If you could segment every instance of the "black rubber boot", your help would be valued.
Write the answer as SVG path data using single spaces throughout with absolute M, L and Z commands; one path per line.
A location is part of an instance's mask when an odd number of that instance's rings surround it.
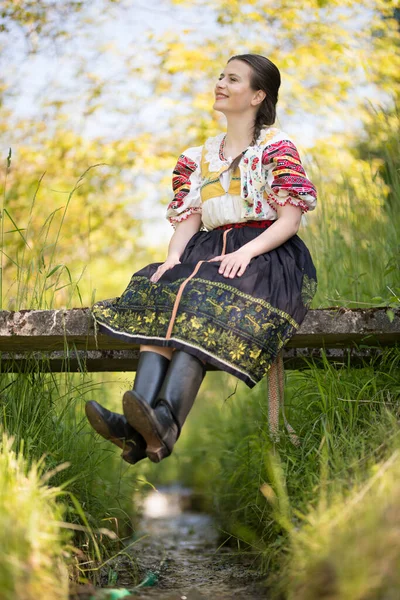
M 134 464 L 146 457 L 146 443 L 142 436 L 128 423 L 124 415 L 109 411 L 100 404 L 94 401 L 88 401 L 85 407 L 86 415 L 92 427 L 103 437 L 123 449 L 122 458 L 130 464 Z M 126 392 L 126 396 L 134 391 L 144 403 L 155 404 L 170 363 L 169 359 L 158 353 L 150 351 L 145 351 L 140 353 L 136 375 L 132 392 Z
M 205 367 L 201 360 L 183 351 L 174 351 L 171 362 L 155 405 L 150 406 L 146 403 L 133 391 L 129 396 L 125 394 L 123 400 L 124 413 L 129 424 L 137 430 L 143 437 L 147 443 L 146 453 L 151 461 L 158 462 L 171 454 L 174 445 L 179 436 L 183 425 L 192 407 L 206 371 Z

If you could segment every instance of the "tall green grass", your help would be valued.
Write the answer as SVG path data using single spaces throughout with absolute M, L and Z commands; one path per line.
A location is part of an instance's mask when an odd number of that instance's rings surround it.
M 28 372 L 8 371 L 0 359 L 0 425 L 14 440 L 28 466 L 40 463 L 42 473 L 54 473 L 52 482 L 66 490 L 63 500 L 65 519 L 72 528 L 74 545 L 79 549 L 71 574 L 80 580 L 99 581 L 99 566 L 105 559 L 119 552 L 123 546 L 120 540 L 131 534 L 131 516 L 133 512 L 133 489 L 139 485 L 135 476 L 128 478 L 129 466 L 120 459 L 118 450 L 111 444 L 99 439 L 87 424 L 84 414 L 84 405 L 87 400 L 96 399 L 110 405 L 112 401 L 107 399 L 118 382 L 111 376 L 86 374 L 84 363 L 80 373 L 69 373 L 67 359 L 64 373 L 42 372 L 33 355 Z M 1 259 L 2 308 L 10 310 L 22 309 L 50 309 L 62 299 L 65 306 L 82 305 L 79 283 L 83 273 L 74 276 L 59 256 L 58 249 L 69 206 L 86 173 L 78 179 L 66 200 L 65 206 L 57 210 L 49 209 L 49 215 L 43 215 L 43 226 L 33 232 L 31 228 L 32 219 L 38 220 L 36 200 L 41 191 L 41 178 L 32 198 L 27 222 L 22 226 L 14 220 L 12 206 L 7 205 L 6 190 L 3 194 L 0 247 Z M 16 544 L 14 558 L 23 565 L 25 558 L 24 549 Z M 7 499 L 10 504 L 8 515 L 9 527 L 13 527 L 12 500 L 11 494 Z M 3 278 L 5 268 L 14 273 L 14 279 Z M 9 154 L 4 189 L 11 163 Z M 17 236 L 18 243 L 10 243 L 11 236 Z M 59 471 L 58 466 L 67 463 L 67 468 Z M 22 599 L 26 596 L 16 594 L 15 599 Z M 4 583 L 0 575 L 0 590 Z M 133 581 L 135 578 L 135 569 L 133 564 Z M 22 512 L 19 519 L 25 519 Z M 5 560 L 12 560 L 5 554 Z
M 59 258 L 58 245 L 62 235 L 68 211 L 74 196 L 81 186 L 88 172 L 100 165 L 92 165 L 79 177 L 71 191 L 67 195 L 64 205 L 49 211 L 44 217 L 40 226 L 37 225 L 37 201 L 45 174 L 40 177 L 31 200 L 26 222 L 23 227 L 17 222 L 12 209 L 7 202 L 6 190 L 8 173 L 11 167 L 11 149 L 5 175 L 2 212 L 0 244 L 1 260 L 0 287 L 1 293 L 1 308 L 10 310 L 31 309 L 46 309 L 53 308 L 56 300 L 62 299 L 64 306 L 68 307 L 77 303 L 83 304 L 79 284 L 84 275 L 85 267 L 81 273 L 72 274 L 68 265 Z M 4 278 L 5 267 L 11 272 L 11 276 Z M 6 289 L 4 281 L 9 285 Z
M 0 597 L 4 600 L 36 600 L 41 597 L 50 600 L 66 600 L 68 596 L 68 573 L 64 559 L 72 553 L 68 546 L 70 537 L 63 528 L 64 508 L 62 501 L 63 493 L 61 489 L 50 484 L 52 471 L 45 472 L 43 461 L 29 461 L 12 447 L 12 440 L 3 433 L 0 442 Z
M 400 306 L 400 240 L 399 236 L 400 222 L 399 200 L 400 196 L 400 182 L 398 157 L 400 152 L 400 136 L 394 137 L 393 145 L 386 146 L 383 142 L 379 158 L 375 156 L 350 161 L 347 170 L 342 166 L 342 172 L 335 170 L 335 177 L 331 178 L 325 162 L 312 170 L 319 194 L 319 202 L 316 212 L 306 216 L 306 226 L 302 227 L 299 233 L 309 248 L 317 269 L 318 289 L 313 307 L 338 305 L 351 307 Z M 391 186 L 382 179 L 381 172 L 386 172 Z M 334 146 L 331 153 L 337 152 Z M 388 132 L 392 137 L 394 132 Z
M 290 556 L 286 562 L 282 588 L 286 588 L 288 599 L 315 600 L 328 596 L 334 600 L 378 600 L 383 598 L 390 600 L 397 598 L 400 587 L 400 513 L 399 509 L 400 493 L 400 447 L 397 438 L 397 447 L 386 459 L 376 463 L 371 469 L 368 478 L 361 484 L 356 484 L 347 496 L 340 490 L 327 501 L 324 495 L 320 496 L 318 505 L 310 507 L 304 516 L 300 530 L 290 530 Z

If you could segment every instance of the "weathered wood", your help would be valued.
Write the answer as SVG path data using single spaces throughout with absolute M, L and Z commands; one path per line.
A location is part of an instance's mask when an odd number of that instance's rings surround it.
M 122 342 L 113 337 L 106 335 L 95 336 L 94 323 L 89 308 L 64 310 L 24 310 L 16 312 L 0 311 L 0 351 L 15 352 L 39 350 L 51 351 L 64 349 L 66 344 L 84 350 L 105 349 L 115 350 L 124 349 L 132 349 L 132 344 Z M 369 346 L 380 345 L 394 345 L 400 341 L 400 310 L 392 310 L 394 318 L 390 321 L 386 308 L 362 309 L 330 308 L 309 311 L 299 330 L 289 342 L 288 347 L 305 348 L 319 347 L 332 348 L 343 348 L 361 344 Z
M 129 350 L 75 350 L 69 347 L 68 351 L 18 353 L 14 354 L 1 353 L 0 362 L 0 372 L 12 372 L 29 371 L 33 369 L 45 372 L 76 372 L 80 371 L 95 372 L 121 372 L 136 371 L 139 354 L 139 349 Z M 306 369 L 311 360 L 316 366 L 323 366 L 325 360 L 338 366 L 348 364 L 354 367 L 363 366 L 374 357 L 378 365 L 383 349 L 373 347 L 361 349 L 345 349 L 295 348 L 284 349 L 283 358 L 285 369 Z M 208 365 L 207 370 L 217 370 L 213 365 Z
M 89 308 L 80 309 L 39 311 L 25 310 L 16 312 L 0 311 L 0 336 L 1 370 L 19 370 L 35 362 L 44 370 L 79 370 L 83 368 L 89 371 L 132 371 L 136 369 L 138 350 L 137 346 L 122 342 L 108 335 L 95 335 L 94 323 Z M 400 310 L 393 310 L 389 319 L 387 308 L 360 309 L 330 308 L 328 309 L 310 310 L 299 330 L 289 342 L 284 352 L 284 360 L 286 368 L 298 368 L 305 365 L 304 357 L 320 361 L 323 348 L 329 361 L 338 363 L 349 362 L 355 364 L 370 356 L 379 356 L 379 348 L 400 343 Z

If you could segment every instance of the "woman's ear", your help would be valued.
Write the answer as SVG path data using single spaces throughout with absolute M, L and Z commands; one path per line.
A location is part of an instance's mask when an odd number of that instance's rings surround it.
M 255 106 L 261 103 L 266 97 L 266 93 L 262 90 L 258 90 L 253 97 L 252 101 L 251 102 L 252 105 Z

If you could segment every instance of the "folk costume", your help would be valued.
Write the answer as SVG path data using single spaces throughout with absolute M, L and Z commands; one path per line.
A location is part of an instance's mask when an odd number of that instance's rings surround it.
M 225 134 L 210 138 L 201 146 L 189 148 L 180 156 L 173 172 L 174 197 L 168 206 L 166 216 L 173 226 L 195 213 L 201 214 L 203 228 L 189 240 L 177 265 L 164 273 L 155 284 L 149 280 L 161 263 L 153 263 L 134 273 L 126 289 L 119 298 L 97 302 L 92 309 L 99 331 L 131 343 L 171 347 L 225 371 L 232 374 L 252 388 L 266 375 L 282 348 L 298 329 L 306 314 L 316 290 L 316 271 L 307 248 L 297 234 L 275 249 L 253 258 L 242 275 L 231 279 L 218 274 L 220 262 L 209 262 L 213 257 L 233 252 L 259 235 L 277 219 L 276 207 L 289 203 L 300 207 L 303 213 L 316 207 L 316 189 L 307 177 L 295 145 L 285 133 L 276 128 L 262 129 L 256 143 L 245 150 L 238 167 L 233 171 L 228 169 L 233 159 L 224 155 Z M 133 420 L 144 417 L 137 411 L 127 419 L 135 427 Z

